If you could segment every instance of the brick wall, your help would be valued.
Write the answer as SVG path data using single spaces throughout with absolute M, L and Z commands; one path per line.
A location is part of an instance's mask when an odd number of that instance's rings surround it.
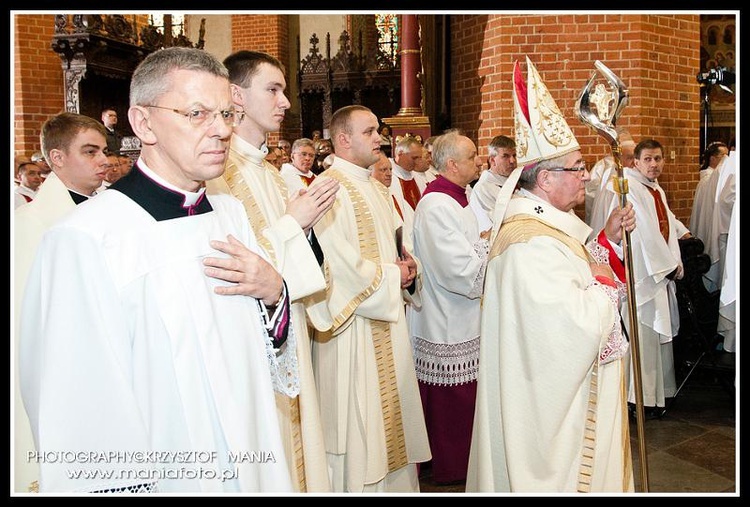
M 284 15 L 232 15 L 232 51 L 245 49 L 266 52 L 278 58 L 285 66 L 287 80 L 296 78 L 293 74 L 297 68 L 297 62 L 290 62 L 289 45 L 289 17 Z M 268 135 L 269 145 L 275 145 L 279 138 L 286 138 L 291 142 L 302 135 L 299 125 L 299 118 L 294 118 L 287 114 L 287 118 L 282 125 L 280 132 Z M 294 96 L 289 99 L 294 100 Z
M 573 111 L 575 101 L 594 69 L 594 60 L 601 60 L 626 83 L 630 92 L 630 103 L 624 110 L 618 125 L 628 128 L 637 140 L 653 136 L 665 146 L 667 162 L 661 182 L 676 216 L 686 223 L 689 218 L 693 192 L 698 180 L 700 119 L 700 91 L 695 79 L 700 63 L 700 21 L 698 15 L 633 15 L 601 14 L 593 15 L 464 15 L 451 17 L 452 126 L 461 128 L 478 141 L 479 152 L 486 160 L 486 147 L 492 137 L 500 134 L 513 135 L 512 69 L 514 60 L 520 60 L 525 77 L 525 55 L 530 57 L 577 137 L 585 159 L 591 164 L 609 152 L 606 142 L 578 121 Z M 676 159 L 669 158 L 673 150 Z
M 685 15 L 552 14 L 544 15 L 451 15 L 451 114 L 454 127 L 463 128 L 477 141 L 481 155 L 486 159 L 486 145 L 495 134 L 513 134 L 513 109 L 510 78 L 514 61 L 529 55 L 569 122 L 581 145 L 584 157 L 592 164 L 609 151 L 605 142 L 573 117 L 573 104 L 593 69 L 594 59 L 602 60 L 629 85 L 631 100 L 618 124 L 630 129 L 637 140 L 650 135 L 666 145 L 667 165 L 661 180 L 673 210 L 681 220 L 687 221 L 698 176 L 700 121 L 700 90 L 694 78 L 700 66 L 700 21 L 698 15 Z M 55 25 L 53 15 L 16 15 L 14 49 L 14 155 L 27 156 L 39 148 L 38 134 L 43 120 L 63 109 L 63 75 L 59 56 L 49 49 Z M 232 50 L 250 48 L 269 52 L 281 59 L 289 71 L 297 68 L 289 60 L 289 19 L 287 15 L 232 15 Z M 272 135 L 269 140 L 274 144 L 280 135 L 291 140 L 300 136 L 299 119 L 289 115 L 279 135 Z M 669 160 L 673 150 L 676 159 Z
M 14 156 L 19 157 L 28 157 L 40 148 L 39 134 L 43 123 L 49 116 L 59 113 L 64 109 L 63 76 L 60 57 L 51 50 L 50 46 L 54 30 L 54 15 L 17 15 L 13 26 L 14 34 L 14 109 L 13 113 L 14 125 Z

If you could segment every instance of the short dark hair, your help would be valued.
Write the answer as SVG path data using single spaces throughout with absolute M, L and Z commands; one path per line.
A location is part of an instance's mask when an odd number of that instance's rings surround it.
M 41 169 L 41 168 L 36 162 L 29 160 L 24 160 L 19 163 L 15 172 L 19 175 L 25 172 L 26 172 L 28 166 L 33 166 L 39 169 Z
M 354 104 L 355 105 L 344 106 L 333 113 L 330 124 L 330 135 L 335 148 L 335 140 L 337 135 L 342 132 L 351 135 L 352 133 L 352 128 L 350 124 L 351 115 L 356 111 L 373 112 L 367 107 L 362 105 Z
M 507 136 L 503 135 L 498 135 L 493 138 L 489 144 L 488 151 L 490 157 L 497 155 L 498 149 L 502 148 L 507 149 L 511 149 L 516 150 L 516 145 L 515 140 Z
M 661 143 L 654 139 L 645 139 L 637 144 L 634 150 L 634 157 L 639 160 L 641 151 L 645 149 L 658 149 L 662 151 L 662 154 L 664 154 L 664 149 Z
M 719 155 L 721 147 L 728 149 L 729 150 L 728 146 L 724 142 L 720 141 L 714 141 L 709 144 L 705 150 L 703 154 L 703 162 L 700 169 L 705 169 L 709 166 L 711 157 Z
M 73 141 L 80 131 L 85 130 L 94 130 L 102 135 L 106 139 L 107 134 L 104 125 L 97 120 L 87 116 L 76 113 L 68 112 L 63 112 L 46 120 L 42 126 L 40 136 L 41 146 L 45 159 L 49 162 L 49 154 L 51 150 L 58 149 L 67 153 L 68 149 Z
M 275 57 L 266 53 L 255 51 L 245 50 L 241 50 L 227 56 L 223 62 L 229 73 L 230 82 L 241 87 L 246 88 L 250 85 L 250 81 L 257 72 L 259 67 L 262 63 L 266 63 L 275 67 L 285 73 L 284 65 Z

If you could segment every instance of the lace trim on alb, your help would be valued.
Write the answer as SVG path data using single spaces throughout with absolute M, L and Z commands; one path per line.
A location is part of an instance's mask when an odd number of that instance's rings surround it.
M 90 493 L 99 494 L 135 494 L 158 493 L 159 491 L 157 482 L 150 482 L 148 483 L 142 483 L 131 485 L 114 487 L 93 491 Z
M 482 266 L 478 271 L 473 281 L 472 288 L 467 296 L 471 298 L 481 297 L 483 293 L 485 274 L 489 252 L 490 245 L 488 240 L 484 239 L 480 239 L 473 244 L 473 249 L 482 262 Z
M 597 242 L 595 241 L 590 241 L 586 246 L 587 249 L 598 265 L 600 264 L 609 265 L 609 250 Z
M 624 357 L 628 350 L 629 345 L 622 332 L 620 320 L 616 319 L 609 333 L 607 341 L 604 347 L 600 350 L 599 360 L 600 364 L 605 364 Z M 619 315 L 619 304 L 620 294 L 619 287 L 621 284 L 616 288 L 600 283 L 594 279 L 586 289 L 596 286 L 601 288 L 607 294 L 614 309 L 616 315 Z
M 476 338 L 465 342 L 452 344 L 442 344 L 430 342 L 416 337 L 413 340 L 413 347 L 416 375 L 419 380 L 425 383 L 440 385 L 458 385 L 477 380 L 479 361 L 480 338 Z
M 261 321 L 261 327 L 263 330 L 267 356 L 273 386 L 274 390 L 289 397 L 296 397 L 300 391 L 300 384 L 298 363 L 296 351 L 297 351 L 296 334 L 290 317 L 288 324 L 288 332 L 286 340 L 279 349 L 275 349 L 271 338 Z

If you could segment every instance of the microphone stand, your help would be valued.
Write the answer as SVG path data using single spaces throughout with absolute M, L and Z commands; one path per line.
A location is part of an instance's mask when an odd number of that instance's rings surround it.
M 710 98 L 711 84 L 709 83 L 703 86 L 704 90 L 704 98 L 702 102 L 703 110 L 703 118 L 704 122 L 703 129 L 703 148 L 701 153 L 704 153 L 709 143 L 708 138 L 708 130 L 710 118 Z

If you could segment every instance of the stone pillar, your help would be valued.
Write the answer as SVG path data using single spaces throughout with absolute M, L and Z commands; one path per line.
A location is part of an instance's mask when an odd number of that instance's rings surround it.
M 401 86 L 401 106 L 396 116 L 381 119 L 384 123 L 390 127 L 393 141 L 392 152 L 394 151 L 396 141 L 407 135 L 421 138 L 423 142 L 430 134 L 430 126 L 429 119 L 424 113 L 422 106 L 422 68 L 420 44 L 420 31 L 418 15 L 410 15 L 404 14 L 400 16 L 401 22 L 400 38 Z
M 422 71 L 418 15 L 402 15 L 400 50 L 401 68 L 401 105 L 398 116 L 420 116 L 424 114 L 421 107 L 421 85 L 419 77 Z

